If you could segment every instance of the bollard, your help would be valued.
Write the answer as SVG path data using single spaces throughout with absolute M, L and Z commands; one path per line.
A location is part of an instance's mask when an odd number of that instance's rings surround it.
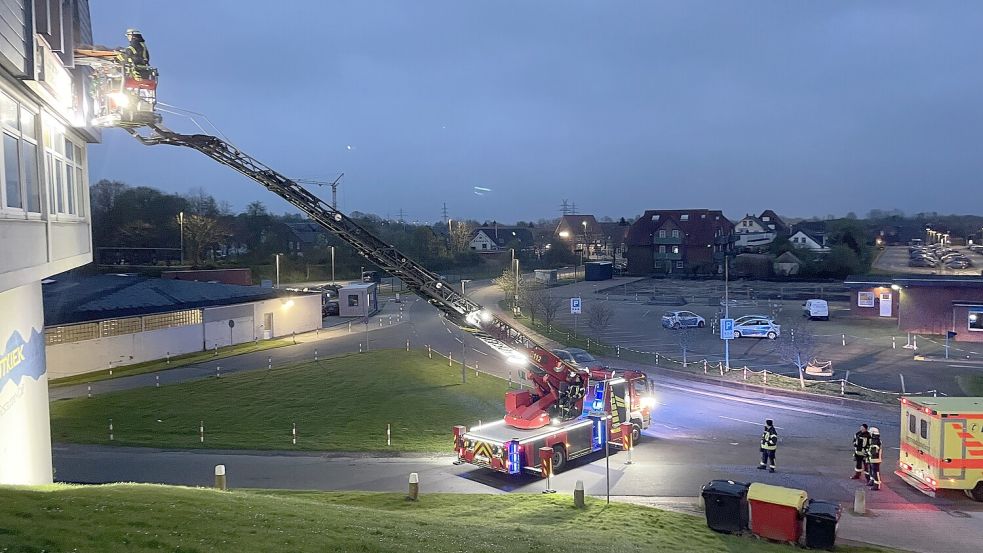
M 748 375 L 748 370 L 746 366 L 744 366 L 743 369 L 743 380 L 745 380 L 746 382 Z
M 316 348 L 314 351 L 314 360 L 315 362 L 318 361 L 318 351 Z
M 272 369 L 272 356 L 268 357 L 268 369 Z
M 87 397 L 90 398 L 92 397 L 91 390 L 91 385 L 88 385 L 87 388 Z
M 221 368 L 222 367 L 218 366 L 216 368 L 216 378 L 220 378 L 221 376 L 220 370 Z
M 363 352 L 362 344 L 360 341 L 359 345 L 359 349 L 358 352 L 361 353 Z
M 348 332 L 351 333 L 352 331 L 352 322 L 349 322 L 348 325 Z
M 419 492 L 419 478 L 418 473 L 411 473 L 409 477 L 409 486 L 407 499 L 413 501 L 417 501 Z
M 114 440 L 113 427 L 113 423 L 111 418 L 110 417 L 108 426 L 109 432 L 109 440 L 112 441 Z
M 616 353 L 618 358 L 620 358 L 621 357 L 620 352 L 620 345 L 616 346 Z
M 431 360 L 432 358 L 432 349 L 430 345 L 427 345 L 428 351 L 428 356 Z
M 766 386 L 767 384 L 767 377 L 768 371 L 765 369 L 762 374 L 763 374 L 763 382 Z
M 896 343 L 896 339 L 893 335 L 892 338 L 892 349 L 896 349 L 897 348 Z
M 913 335 L 912 348 L 912 350 L 916 350 L 918 349 L 917 344 L 917 335 Z
M 854 513 L 857 514 L 862 515 L 866 513 L 866 488 L 858 488 L 855 493 L 854 506 Z
M 200 428 L 199 426 L 200 434 L 200 443 L 203 443 L 204 439 L 204 430 L 203 421 L 200 421 Z
M 387 423 L 386 435 L 387 441 L 387 446 L 391 446 L 391 423 Z
M 217 356 L 217 351 L 218 347 L 217 342 L 213 347 L 213 356 Z
M 705 358 L 703 362 L 704 374 L 707 374 L 707 361 Z
M 658 352 L 656 352 L 655 357 L 655 364 L 658 365 L 659 365 L 660 356 Z
M 845 346 L 845 334 L 842 334 L 842 346 L 846 347 Z
M 724 376 L 724 369 L 723 364 L 722 362 L 718 362 L 718 365 L 720 376 Z
M 902 395 L 906 395 L 905 381 L 904 378 L 903 374 L 899 374 L 901 386 L 901 393 Z
M 223 491 L 227 491 L 226 469 L 225 465 L 220 464 L 215 466 L 214 472 L 215 478 L 215 482 L 214 487 L 219 490 Z
M 448 366 L 451 367 L 452 365 L 452 352 L 449 352 L 448 357 Z
M 410 351 L 410 342 L 408 338 L 406 341 L 406 350 L 407 352 Z
M 574 495 L 574 503 L 575 507 L 580 508 L 584 508 L 585 506 L 584 485 L 582 480 L 577 480 L 575 484 Z
M 845 395 L 845 385 L 846 381 L 845 379 L 841 379 L 840 391 L 840 395 L 842 396 Z
M 475 374 L 476 378 L 479 374 L 479 371 L 478 362 L 475 362 L 475 367 L 474 365 L 475 372 Z
M 297 434 L 296 423 L 293 423 L 292 430 L 292 444 L 295 445 L 297 444 Z
M 155 380 L 156 380 L 155 384 L 158 389 L 160 386 L 159 375 L 155 375 Z
M 170 362 L 170 352 L 167 352 L 166 355 L 166 364 L 169 364 Z
M 587 346 L 586 348 L 589 352 L 590 346 L 590 339 L 588 336 L 587 341 Z

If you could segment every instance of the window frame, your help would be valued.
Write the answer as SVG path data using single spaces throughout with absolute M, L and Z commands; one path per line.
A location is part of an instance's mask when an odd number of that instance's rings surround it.
M 2 90 L 0 102 L 7 102 L 14 108 L 13 121 L 0 120 L 0 132 L 15 142 L 18 183 L 19 206 L 8 206 L 6 165 L 7 147 L 4 140 L 0 140 L 0 160 L 5 168 L 0 173 L 0 213 L 20 219 L 42 219 L 44 215 L 44 196 L 42 188 L 40 157 L 35 157 L 34 178 L 38 202 L 38 210 L 33 212 L 30 205 L 33 195 L 27 184 L 24 155 L 29 149 L 26 145 L 33 146 L 36 155 L 40 150 L 38 135 L 38 123 L 41 115 L 29 104 L 22 101 Z M 25 131 L 24 120 L 28 114 L 31 119 L 30 131 Z
M 983 332 L 983 307 L 970 307 L 967 312 L 967 330 L 970 332 Z M 978 327 L 973 326 L 974 322 L 972 318 L 975 314 L 977 317 L 975 323 Z
M 87 154 L 86 149 L 73 138 L 58 123 L 52 122 L 49 128 L 45 128 L 41 143 L 43 148 L 45 180 L 49 198 L 48 214 L 57 220 L 74 221 L 81 220 L 85 218 L 87 190 L 84 184 L 86 178 L 85 161 Z

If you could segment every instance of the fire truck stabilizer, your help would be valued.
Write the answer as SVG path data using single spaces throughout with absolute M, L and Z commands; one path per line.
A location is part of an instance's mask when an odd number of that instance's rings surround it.
M 899 465 L 896 474 L 909 484 L 926 494 L 934 497 L 939 489 L 963 490 L 968 496 L 977 501 L 983 501 L 983 397 L 903 397 L 901 401 L 901 431 Z

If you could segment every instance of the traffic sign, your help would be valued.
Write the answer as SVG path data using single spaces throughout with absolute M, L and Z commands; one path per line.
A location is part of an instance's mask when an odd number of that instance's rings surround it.
M 730 340 L 734 339 L 734 319 L 729 318 L 725 318 L 720 320 L 720 335 L 721 339 L 726 340 Z
M 582 310 L 581 305 L 581 297 L 574 297 L 570 299 L 570 314 L 581 314 Z

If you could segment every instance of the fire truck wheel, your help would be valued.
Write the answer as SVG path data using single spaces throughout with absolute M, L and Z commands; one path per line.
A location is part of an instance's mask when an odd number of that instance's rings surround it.
M 553 446 L 552 464 L 552 468 L 554 473 L 559 472 L 564 468 L 566 460 L 566 453 L 564 447 L 560 445 Z
M 973 489 L 964 490 L 965 494 L 972 499 L 978 502 L 983 502 L 983 482 L 978 482 Z
M 631 436 L 633 446 L 638 443 L 641 437 L 641 427 L 637 423 L 633 423 L 632 430 L 632 434 Z

